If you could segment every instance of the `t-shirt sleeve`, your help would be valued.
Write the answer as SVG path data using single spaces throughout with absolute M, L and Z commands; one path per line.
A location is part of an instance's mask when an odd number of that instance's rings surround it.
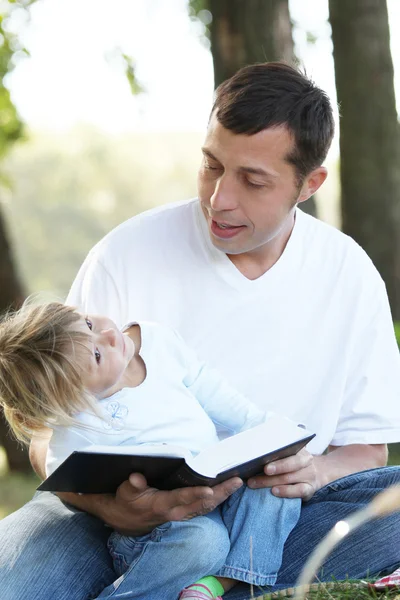
M 92 444 L 91 440 L 85 436 L 84 430 L 81 431 L 73 427 L 55 427 L 49 445 L 46 457 L 46 476 L 48 476 L 74 451 L 88 446 Z
M 98 252 L 98 248 L 96 245 L 87 256 L 78 273 L 72 285 L 65 304 L 77 307 L 81 311 L 86 314 L 97 314 L 106 315 L 113 320 L 120 328 L 126 320 L 126 316 L 123 313 L 122 301 L 120 292 L 112 275 L 102 262 Z
M 228 381 L 215 369 L 198 359 L 196 353 L 190 348 L 186 344 L 178 333 L 174 332 L 175 340 L 175 345 L 185 367 L 184 383 L 207 413 L 213 422 L 226 428 L 236 433 L 255 426 L 263 422 L 268 415 L 230 385 Z
M 393 443 L 400 441 L 400 356 L 395 337 L 388 299 L 383 281 L 376 275 L 376 284 L 370 293 L 364 291 L 357 315 L 358 325 L 354 329 L 353 339 L 349 341 L 351 347 L 342 407 L 335 434 L 331 442 L 332 445 Z

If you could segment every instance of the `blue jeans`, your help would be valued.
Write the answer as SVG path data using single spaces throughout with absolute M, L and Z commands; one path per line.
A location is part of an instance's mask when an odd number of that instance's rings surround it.
M 115 580 L 116 576 L 106 544 L 111 531 L 95 518 L 64 505 L 51 493 L 40 493 L 28 504 L 0 522 L 0 596 L 2 600 L 85 600 L 97 597 L 101 591 Z M 387 467 L 363 472 L 340 479 L 319 490 L 309 502 L 303 504 L 299 521 L 289 536 L 285 545 L 282 564 L 273 590 L 294 585 L 305 561 L 317 543 L 335 523 L 366 504 L 379 492 L 394 483 L 400 483 L 400 467 Z M 355 578 L 377 575 L 394 569 L 400 565 L 400 546 L 399 542 L 400 516 L 398 512 L 388 517 L 365 525 L 342 542 L 327 560 L 319 577 L 323 580 Z M 225 595 L 224 600 L 247 600 L 250 596 L 249 585 L 239 583 L 232 591 Z
M 154 600 L 176 599 L 182 589 L 206 575 L 218 575 L 261 586 L 274 585 L 281 564 L 284 544 L 289 534 L 298 521 L 302 502 L 298 499 L 283 499 L 274 497 L 268 489 L 252 490 L 244 486 L 212 513 L 184 522 L 169 522 L 153 530 L 150 534 L 133 538 L 114 533 L 110 537 L 108 544 L 119 579 L 100 594 L 101 599 L 138 599 L 150 598 Z

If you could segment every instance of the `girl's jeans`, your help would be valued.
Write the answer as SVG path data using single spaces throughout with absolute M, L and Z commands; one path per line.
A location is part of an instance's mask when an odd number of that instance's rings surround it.
M 108 544 L 119 579 L 99 595 L 100 599 L 112 598 L 116 600 L 122 598 L 161 600 L 169 599 L 175 600 L 183 588 L 204 576 L 213 574 L 242 581 L 262 587 L 274 584 L 281 564 L 284 544 L 289 534 L 298 521 L 300 515 L 301 499 L 282 499 L 273 496 L 269 489 L 252 490 L 244 486 L 212 513 L 184 522 L 169 522 L 153 530 L 150 534 L 135 538 L 113 533 Z
M 106 544 L 111 531 L 99 520 L 65 505 L 55 496 L 46 492 L 35 494 L 34 499 L 18 511 L 0 521 L 0 600 L 87 600 L 98 597 L 101 591 L 117 579 Z M 321 538 L 339 521 L 366 504 L 379 492 L 394 483 L 400 483 L 400 466 L 365 471 L 345 477 L 320 489 L 311 500 L 303 504 L 299 521 L 289 536 L 285 545 L 282 563 L 274 589 L 289 587 L 294 585 L 307 558 Z M 343 541 L 329 557 L 318 576 L 322 580 L 353 578 L 362 578 L 392 571 L 400 564 L 400 511 L 392 515 L 365 525 Z M 224 600 L 247 600 L 250 596 L 249 584 L 239 584 L 224 596 Z

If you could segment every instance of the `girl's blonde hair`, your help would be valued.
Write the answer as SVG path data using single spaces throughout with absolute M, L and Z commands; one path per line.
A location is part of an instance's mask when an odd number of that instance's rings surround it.
M 26 303 L 19 311 L 7 314 L 0 324 L 0 404 L 3 408 L 5 416 L 15 436 L 21 441 L 28 443 L 32 435 L 47 426 L 62 425 L 68 426 L 74 423 L 74 415 L 83 410 L 95 411 L 95 399 L 84 388 L 76 352 L 79 346 L 87 348 L 88 335 L 73 328 L 81 317 L 74 308 L 55 302 L 35 306 Z

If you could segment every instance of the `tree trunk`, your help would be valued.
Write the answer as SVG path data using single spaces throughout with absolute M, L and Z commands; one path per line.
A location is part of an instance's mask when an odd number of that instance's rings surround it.
M 210 27 L 211 49 L 213 58 L 215 87 L 230 77 L 242 67 L 246 65 L 261 62 L 282 60 L 294 66 L 297 62 L 294 52 L 292 29 L 289 12 L 288 0 L 208 0 L 208 6 L 212 16 L 212 21 Z M 315 215 L 316 211 L 315 200 L 311 198 L 301 206 L 306 212 Z
M 244 65 L 260 62 L 282 60 L 292 64 L 295 62 L 294 50 L 288 4 L 288 0 L 209 0 L 209 6 L 213 18 L 210 26 L 211 42 L 211 47 L 213 58 L 215 87 L 231 76 Z
M 340 169 L 342 196 L 341 201 L 343 230 L 357 241 L 367 252 L 375 264 L 386 284 L 394 319 L 400 319 L 400 212 L 400 135 L 396 109 L 393 76 L 393 66 L 390 50 L 387 6 L 385 0 L 329 0 L 330 20 L 332 28 L 337 94 L 341 112 L 340 131 L 341 165 Z
M 1 212 L 0 214 L 0 313 L 4 313 L 7 309 L 20 307 L 24 299 L 24 294 L 13 264 L 11 249 L 8 239 L 5 222 Z
M 23 302 L 24 296 L 22 288 L 13 265 L 10 246 L 3 217 L 0 212 L 0 314 L 10 308 L 17 308 Z M 2 410 L 0 410 L 0 443 L 5 449 L 10 470 L 14 471 L 27 472 L 31 472 L 27 451 L 17 444 L 10 434 L 4 418 Z
M 29 461 L 28 453 L 26 448 L 16 442 L 9 431 L 9 427 L 3 415 L 2 409 L 0 407 L 0 443 L 6 452 L 8 467 L 10 471 L 15 472 L 29 473 L 33 471 Z

